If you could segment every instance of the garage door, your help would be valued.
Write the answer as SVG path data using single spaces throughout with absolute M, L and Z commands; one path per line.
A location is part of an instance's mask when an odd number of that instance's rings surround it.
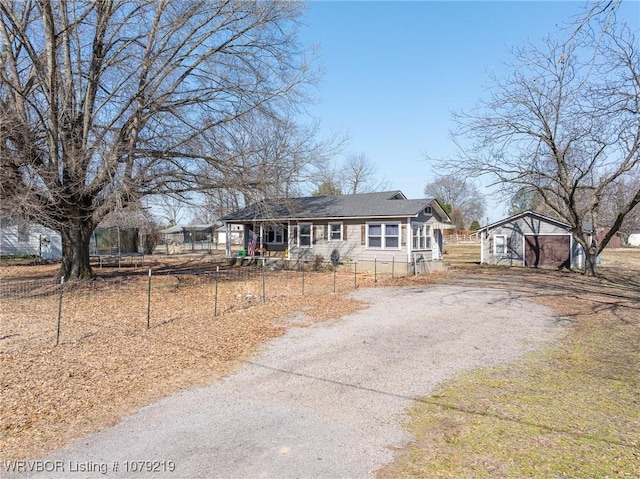
M 534 236 L 525 236 L 525 265 L 535 267 L 555 267 L 557 268 L 570 266 L 570 253 L 571 239 L 570 235 L 542 235 Z

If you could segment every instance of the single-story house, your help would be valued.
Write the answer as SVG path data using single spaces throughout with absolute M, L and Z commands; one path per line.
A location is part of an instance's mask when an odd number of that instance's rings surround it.
M 276 202 L 265 200 L 230 214 L 222 218 L 229 239 L 232 225 L 243 225 L 243 245 L 249 255 L 274 254 L 293 261 L 308 261 L 321 257 L 328 261 L 341 262 L 356 261 L 366 263 L 391 261 L 411 265 L 418 261 L 442 260 L 443 250 L 443 230 L 452 228 L 449 217 L 436 199 L 407 199 L 401 190 L 345 195 L 290 198 Z M 226 242 L 226 254 L 231 257 L 231 244 Z
M 584 252 L 582 248 L 573 238 L 571 228 L 568 224 L 532 211 L 528 211 L 506 218 L 484 227 L 479 230 L 481 237 L 481 263 L 505 265 L 516 265 L 534 267 L 552 267 L 559 268 L 563 267 L 582 268 L 584 263 Z
M 62 258 L 62 247 L 60 234 L 56 231 L 36 223 L 28 221 L 16 215 L 2 215 L 0 218 L 0 256 L 37 256 L 49 260 L 58 260 Z

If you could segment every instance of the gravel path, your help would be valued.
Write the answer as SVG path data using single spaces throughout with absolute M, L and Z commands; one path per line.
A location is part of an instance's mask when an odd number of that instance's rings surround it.
M 45 458 L 35 467 L 59 469 L 55 472 L 9 474 L 9 477 L 66 478 L 104 477 L 167 478 L 339 477 L 364 478 L 373 476 L 376 469 L 393 458 L 393 449 L 405 445 L 412 437 L 403 429 L 404 413 L 417 397 L 429 395 L 435 386 L 462 370 L 514 360 L 557 336 L 562 327 L 551 311 L 507 290 L 441 284 L 415 287 L 362 289 L 353 295 L 372 304 L 368 309 L 342 319 L 305 328 L 291 328 L 286 335 L 269 343 L 263 353 L 240 369 L 238 373 L 209 387 L 189 390 L 145 408 L 114 427 L 85 437 Z M 154 466 L 158 472 L 137 471 Z M 159 461 L 154 464 L 131 461 Z

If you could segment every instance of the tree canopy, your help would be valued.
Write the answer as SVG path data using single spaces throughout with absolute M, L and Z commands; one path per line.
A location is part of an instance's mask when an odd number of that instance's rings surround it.
M 427 184 L 424 189 L 425 195 L 431 196 L 437 199 L 445 208 L 459 230 L 465 229 L 465 226 L 482 218 L 485 207 L 485 200 L 474 184 L 467 180 L 453 175 L 444 175 Z
M 155 194 L 188 192 L 198 187 L 224 187 L 226 178 L 242 178 L 246 157 L 229 148 L 229 132 L 258 121 L 283 125 L 298 104 L 306 99 L 304 86 L 314 80 L 296 35 L 302 3 L 263 0 L 258 2 L 141 0 L 136 2 L 113 0 L 77 1 L 52 0 L 30 1 L 0 0 L 0 199 L 24 216 L 61 232 L 63 247 L 62 276 L 91 277 L 88 246 L 92 230 L 108 213 Z M 282 177 L 270 175 L 275 183 Z
M 640 163 L 640 49 L 635 34 L 617 14 L 619 2 L 599 2 L 589 5 L 560 38 L 546 37 L 541 44 L 528 43 L 512 49 L 510 69 L 504 77 L 493 77 L 488 97 L 480 101 L 475 109 L 456 114 L 457 128 L 456 135 L 461 155 L 441 162 L 452 173 L 466 177 L 489 176 L 510 200 L 518 192 L 520 201 L 527 197 L 539 199 L 551 213 L 571 226 L 573 237 L 586 251 L 585 272 L 596 275 L 597 256 L 640 200 L 640 188 L 630 180 L 638 175 Z M 605 213 L 603 207 L 613 188 L 621 183 L 633 186 L 620 197 L 619 203 Z M 601 242 L 589 233 L 605 223 L 611 228 Z

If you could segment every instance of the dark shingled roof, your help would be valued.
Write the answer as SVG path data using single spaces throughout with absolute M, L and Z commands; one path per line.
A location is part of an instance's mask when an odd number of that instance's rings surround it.
M 399 190 L 382 192 L 332 196 L 304 197 L 284 199 L 277 202 L 266 200 L 249 206 L 222 218 L 223 222 L 236 222 L 259 220 L 311 219 L 367 217 L 371 218 L 416 216 L 435 200 L 429 198 L 421 199 L 407 199 Z

